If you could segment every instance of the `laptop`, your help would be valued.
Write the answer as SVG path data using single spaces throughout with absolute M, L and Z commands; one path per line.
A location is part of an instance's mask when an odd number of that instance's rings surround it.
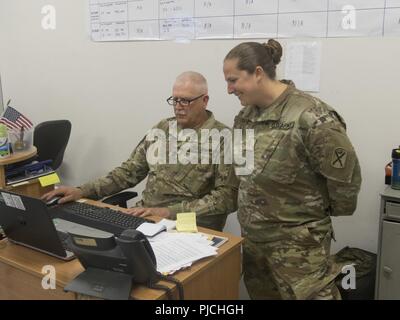
M 42 200 L 21 195 L 0 189 L 0 225 L 10 242 L 25 246 L 67 261 L 75 257 L 72 251 L 68 250 L 67 242 L 68 232 L 80 235 L 93 236 L 101 238 L 109 238 L 112 234 L 101 230 L 69 221 L 53 215 L 50 209 Z

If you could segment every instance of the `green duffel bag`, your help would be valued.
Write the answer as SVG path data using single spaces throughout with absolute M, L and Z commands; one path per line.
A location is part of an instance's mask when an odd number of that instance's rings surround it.
M 353 264 L 356 272 L 356 289 L 344 289 L 342 286 L 342 281 L 346 274 L 346 273 L 339 274 L 336 280 L 336 284 L 339 289 L 343 300 L 374 300 L 377 255 L 371 252 L 362 249 L 356 248 L 345 247 L 335 254 L 334 257 L 335 262 L 346 265 L 350 265 Z

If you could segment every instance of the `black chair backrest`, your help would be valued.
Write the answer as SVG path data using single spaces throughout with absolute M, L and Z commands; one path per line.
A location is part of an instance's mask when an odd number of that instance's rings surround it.
M 33 144 L 37 148 L 38 154 L 37 161 L 52 160 L 52 168 L 55 170 L 61 165 L 66 147 L 68 143 L 71 131 L 71 125 L 70 121 L 66 120 L 53 120 L 40 123 L 35 127 L 34 132 Z

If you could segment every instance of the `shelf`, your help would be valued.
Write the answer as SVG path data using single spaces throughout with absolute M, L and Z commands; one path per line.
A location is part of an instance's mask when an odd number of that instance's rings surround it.
M 23 161 L 33 157 L 37 154 L 37 150 L 36 147 L 32 146 L 29 150 L 21 152 L 14 153 L 11 155 L 7 157 L 3 158 L 0 159 L 0 166 L 8 165 L 11 164 Z

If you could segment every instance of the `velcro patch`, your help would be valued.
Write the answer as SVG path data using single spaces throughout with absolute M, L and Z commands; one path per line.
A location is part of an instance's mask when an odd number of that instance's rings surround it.
M 342 148 L 336 148 L 332 156 L 332 160 L 331 163 L 332 167 L 336 168 L 341 169 L 345 167 L 347 158 L 347 154 L 348 154 L 346 150 Z

